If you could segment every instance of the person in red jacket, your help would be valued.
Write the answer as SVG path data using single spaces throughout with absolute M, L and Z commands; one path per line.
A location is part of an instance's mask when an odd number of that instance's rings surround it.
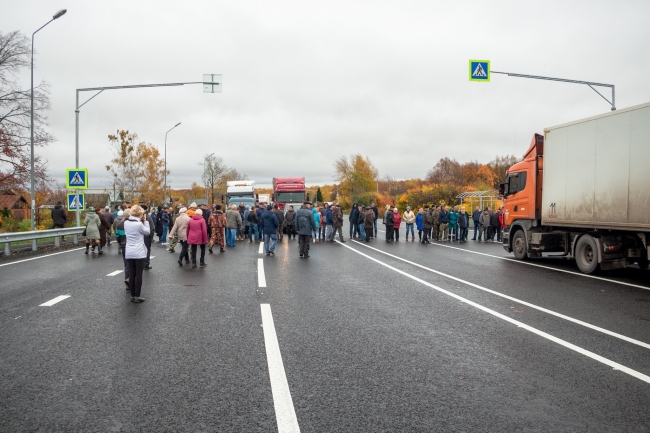
M 200 267 L 205 267 L 206 265 L 204 260 L 205 256 L 205 247 L 208 242 L 207 235 L 207 229 L 205 221 L 203 217 L 203 213 L 201 209 L 197 209 L 195 213 L 188 223 L 186 231 L 187 235 L 187 242 L 191 247 L 191 254 L 192 268 L 197 268 L 196 260 L 197 246 L 200 246 L 201 252 L 200 263 Z
M 499 219 L 500 226 L 497 235 L 497 240 L 500 242 L 504 241 L 503 240 L 503 231 L 506 225 L 505 224 L 505 219 L 504 210 L 503 206 L 501 206 L 498 211 Z
M 401 223 L 401 217 L 400 215 L 397 207 L 393 207 L 394 221 L 394 238 L 395 242 L 399 242 L 399 230 Z

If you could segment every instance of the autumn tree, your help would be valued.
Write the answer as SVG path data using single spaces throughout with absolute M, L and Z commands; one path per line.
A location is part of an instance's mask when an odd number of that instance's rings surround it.
M 358 153 L 349 157 L 343 156 L 337 159 L 334 164 L 337 179 L 339 183 L 339 192 L 348 207 L 357 202 L 369 204 L 376 196 L 378 171 L 368 157 L 364 157 Z
M 203 184 L 210 193 L 210 204 L 214 203 L 215 195 L 215 189 L 218 185 L 222 177 L 228 170 L 222 158 L 213 154 L 204 156 L 204 160 L 202 164 L 204 169 L 202 177 Z
M 110 165 L 105 168 L 113 174 L 116 186 L 124 195 L 126 201 L 131 202 L 136 198 L 143 203 L 162 203 L 163 199 L 164 180 L 165 174 L 164 161 L 157 147 L 149 143 L 143 142 L 136 144 L 138 137 L 136 133 L 130 134 L 128 130 L 118 130 L 116 134 L 108 136 L 114 155 Z M 167 175 L 171 174 L 167 170 Z
M 516 163 L 522 160 L 513 155 L 508 155 L 506 156 L 496 156 L 495 159 L 488 163 L 487 165 L 493 173 L 494 177 L 494 189 L 498 189 L 498 185 L 505 182 L 507 169 Z
M 30 115 L 30 90 L 21 88 L 19 84 L 19 70 L 30 66 L 30 39 L 18 31 L 14 31 L 6 34 L 0 33 L 0 189 L 10 189 L 27 188 L 28 184 L 30 168 L 30 128 L 31 124 Z M 49 94 L 49 83 L 42 82 L 34 88 L 34 144 L 36 148 L 45 146 L 56 140 L 44 128 L 48 126 L 45 112 L 50 109 Z M 46 161 L 39 157 L 37 152 L 34 161 L 36 182 L 48 181 L 46 170 Z

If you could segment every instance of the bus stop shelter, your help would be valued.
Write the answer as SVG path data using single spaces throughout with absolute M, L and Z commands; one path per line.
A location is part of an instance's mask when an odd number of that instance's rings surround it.
M 498 191 L 494 190 L 488 190 L 486 191 L 470 191 L 459 194 L 456 198 L 460 199 L 461 207 L 464 203 L 468 204 L 468 203 L 472 206 L 478 205 L 482 211 L 486 206 L 490 206 L 493 209 L 501 205 L 502 200 L 498 193 Z

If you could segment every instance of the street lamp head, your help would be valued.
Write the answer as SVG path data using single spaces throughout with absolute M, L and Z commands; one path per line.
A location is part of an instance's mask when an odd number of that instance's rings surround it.
M 53 19 L 57 19 L 64 15 L 67 11 L 67 9 L 60 9 L 53 17 Z

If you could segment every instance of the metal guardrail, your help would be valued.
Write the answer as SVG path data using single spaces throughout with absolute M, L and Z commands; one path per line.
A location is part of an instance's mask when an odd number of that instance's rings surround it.
M 10 256 L 11 252 L 10 242 L 14 242 L 30 240 L 32 244 L 32 250 L 37 251 L 37 239 L 54 238 L 56 247 L 60 246 L 61 237 L 72 235 L 74 245 L 78 244 L 78 236 L 84 231 L 85 227 L 75 227 L 73 228 L 68 228 L 44 230 L 10 233 L 0 233 L 0 243 L 4 243 L 4 252 L 5 256 Z

